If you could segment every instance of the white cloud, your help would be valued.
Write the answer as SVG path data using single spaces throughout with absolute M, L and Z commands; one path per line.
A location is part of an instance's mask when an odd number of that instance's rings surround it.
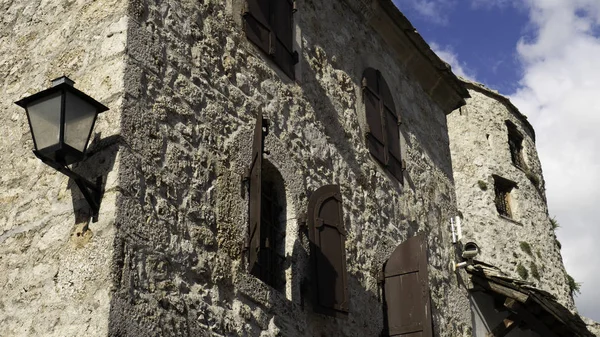
M 475 72 L 468 68 L 466 64 L 459 61 L 459 56 L 449 47 L 444 48 L 434 42 L 430 44 L 431 49 L 443 60 L 451 66 L 452 70 L 456 75 L 475 81 Z
M 423 18 L 432 23 L 442 25 L 448 24 L 448 11 L 456 4 L 456 0 L 394 0 L 395 5 L 402 11 L 404 12 L 406 8 L 410 8 Z
M 538 152 L 543 166 L 550 213 L 555 214 L 561 225 L 558 235 L 563 247 L 562 252 L 567 270 L 578 282 L 582 282 L 582 294 L 575 298 L 580 314 L 600 321 L 600 254 L 600 227 L 596 212 L 600 203 L 600 40 L 600 0 L 526 0 L 535 34 L 533 39 L 521 39 L 517 46 L 518 56 L 524 68 L 524 75 L 520 82 L 520 87 L 511 97 L 516 106 L 529 117 L 536 131 Z

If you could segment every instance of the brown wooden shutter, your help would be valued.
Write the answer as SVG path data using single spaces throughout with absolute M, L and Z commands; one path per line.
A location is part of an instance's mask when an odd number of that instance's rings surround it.
M 400 119 L 395 109 L 395 106 L 391 92 L 381 73 L 377 70 L 377 76 L 379 91 L 382 103 L 380 107 L 386 133 L 386 165 L 391 174 L 402 183 L 403 181 L 403 167 L 401 155 L 399 133 L 399 129 Z
M 420 234 L 399 245 L 394 251 L 384 267 L 384 291 L 386 315 L 386 326 L 388 330 L 389 336 L 406 336 L 433 337 L 427 266 L 427 248 L 425 235 Z
M 403 184 L 403 173 L 404 167 L 401 156 L 399 132 L 400 117 L 397 114 L 390 89 L 379 71 L 371 68 L 364 71 L 363 82 L 366 114 L 368 127 L 367 140 L 369 149 L 373 156 L 388 169 L 391 174 Z
M 255 126 L 252 153 L 252 160 L 250 168 L 249 211 L 249 253 L 248 257 L 249 263 L 249 269 L 251 273 L 256 276 L 260 276 L 263 272 L 261 269 L 261 263 L 258 261 L 261 244 L 261 213 L 262 163 L 264 148 L 264 138 L 268 133 L 268 129 L 267 120 L 262 118 L 262 113 L 259 111 Z
M 315 274 L 313 278 L 315 286 L 316 303 L 315 308 L 318 312 L 329 315 L 334 315 L 348 312 L 348 298 L 345 244 L 345 238 L 346 234 L 343 223 L 342 202 L 339 185 L 326 185 L 317 189 L 309 199 L 308 212 L 309 235 L 311 242 L 311 253 L 313 260 Z
M 365 111 L 367 123 L 367 131 L 366 140 L 369 151 L 381 164 L 386 165 L 385 143 L 384 126 L 382 121 L 380 108 L 381 104 L 379 93 L 379 88 L 377 71 L 371 67 L 365 70 L 363 77 L 363 89 L 365 105 Z
M 261 49 L 266 53 L 270 55 L 274 53 L 274 46 L 271 42 L 274 38 L 272 35 L 270 23 L 271 10 L 270 5 L 273 0 L 246 0 L 246 8 L 243 15 L 244 19 L 244 28 L 247 38 L 257 45 Z
M 297 62 L 297 54 L 293 50 L 293 17 L 294 5 L 293 0 L 275 0 L 272 2 L 273 10 L 273 21 L 272 26 L 275 33 L 276 39 L 274 47 L 274 60 L 291 79 L 295 79 L 294 66 Z

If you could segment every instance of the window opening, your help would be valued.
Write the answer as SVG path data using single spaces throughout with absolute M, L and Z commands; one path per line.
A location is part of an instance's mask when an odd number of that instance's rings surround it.
M 262 118 L 262 112 L 258 112 L 254 132 L 254 136 L 252 148 L 252 161 L 247 174 L 249 193 L 249 227 L 248 250 L 248 266 L 250 273 L 276 289 L 283 292 L 285 288 L 285 268 L 287 267 L 285 259 L 285 244 L 286 210 L 284 181 L 279 171 L 269 162 L 263 158 L 264 152 L 264 139 L 269 133 L 269 121 Z
M 499 214 L 512 219 L 511 199 L 510 195 L 511 191 L 516 185 L 515 183 L 506 179 L 502 178 L 498 176 L 493 176 L 494 178 L 495 202 L 496 208 Z
M 259 253 L 259 261 L 261 274 L 257 276 L 263 281 L 279 291 L 284 292 L 286 283 L 285 274 L 286 261 L 285 254 L 285 240 L 286 236 L 285 227 L 286 222 L 285 205 L 285 194 L 283 184 L 283 180 L 275 167 L 266 160 L 263 163 L 263 175 L 261 193 L 261 249 Z
M 526 170 L 526 166 L 523 155 L 523 137 L 512 122 L 506 121 L 508 132 L 508 139 L 509 147 L 511 155 L 511 159 L 514 165 L 521 169 Z

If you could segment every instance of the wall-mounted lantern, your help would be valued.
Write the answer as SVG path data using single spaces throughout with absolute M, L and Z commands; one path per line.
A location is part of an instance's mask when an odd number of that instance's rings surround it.
M 96 183 L 92 183 L 69 169 L 68 165 L 82 161 L 98 114 L 108 110 L 108 108 L 74 87 L 74 82 L 67 77 L 63 76 L 52 81 L 52 87 L 20 100 L 14 103 L 26 110 L 35 149 L 34 154 L 45 163 L 74 180 L 92 209 L 93 221 L 97 220 L 100 202 L 102 177 L 97 178 Z

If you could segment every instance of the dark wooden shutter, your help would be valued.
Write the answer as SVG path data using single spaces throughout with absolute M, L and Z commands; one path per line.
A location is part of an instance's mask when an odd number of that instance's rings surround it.
M 293 50 L 293 19 L 294 5 L 293 0 L 275 0 L 272 2 L 273 10 L 273 22 L 272 26 L 276 37 L 274 49 L 274 60 L 291 79 L 295 79 L 294 66 L 297 62 L 297 55 Z
M 272 55 L 274 47 L 271 42 L 273 39 L 270 23 L 271 7 L 272 0 L 246 0 L 246 8 L 243 15 L 244 19 L 244 28 L 247 38 L 257 45 L 261 49 L 266 53 Z
M 420 234 L 399 245 L 394 251 L 384 267 L 384 288 L 386 323 L 389 336 L 433 337 L 427 265 L 426 235 Z
M 376 70 L 372 68 L 365 69 L 363 76 L 363 89 L 365 105 L 365 111 L 368 128 L 366 138 L 367 145 L 370 152 L 381 164 L 386 165 L 385 143 L 384 126 L 382 121 L 380 108 L 381 104 L 379 93 L 378 75 Z
M 248 39 L 255 43 L 258 47 L 270 56 L 274 61 L 291 79 L 295 79 L 294 65 L 298 62 L 298 53 L 293 51 L 293 36 L 294 28 L 293 24 L 294 0 L 247 0 L 246 9 L 244 13 L 244 28 Z
M 316 302 L 315 309 L 323 314 L 334 315 L 348 312 L 348 298 L 345 244 L 345 238 L 346 234 L 343 223 L 342 202 L 339 185 L 326 185 L 317 189 L 309 199 L 308 212 L 309 235 L 311 242 L 311 253 L 313 260 L 315 274 L 313 278 L 315 287 Z
M 388 86 L 380 72 L 369 67 L 364 73 L 363 78 L 363 82 L 366 114 L 368 127 L 367 138 L 367 143 L 370 151 L 373 156 L 388 169 L 391 174 L 402 183 L 404 166 L 401 156 L 399 132 L 400 118 L 396 111 L 391 92 Z
M 261 244 L 261 195 L 262 181 L 261 177 L 262 173 L 262 163 L 264 148 L 264 138 L 268 132 L 267 120 L 262 118 L 262 113 L 259 111 L 255 126 L 252 153 L 252 160 L 250 168 L 249 211 L 249 253 L 248 257 L 249 263 L 249 269 L 252 275 L 259 276 L 263 274 L 262 266 L 258 260 Z

